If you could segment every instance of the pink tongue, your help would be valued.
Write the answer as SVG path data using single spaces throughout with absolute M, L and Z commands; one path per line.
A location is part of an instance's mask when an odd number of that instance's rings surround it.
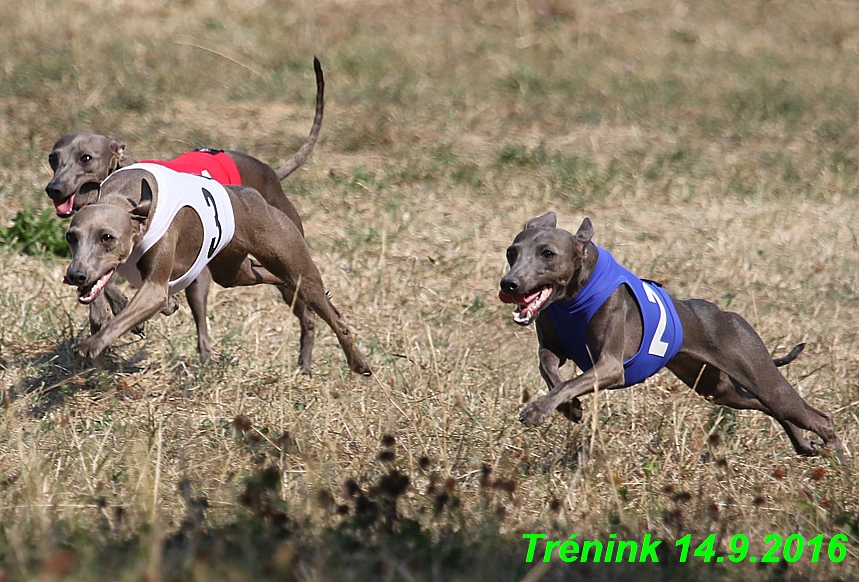
M 537 291 L 530 295 L 521 300 L 523 304 L 528 305 L 534 301 L 540 294 L 543 290 L 542 288 Z
M 539 289 L 530 295 L 524 296 L 525 295 L 511 296 L 501 291 L 499 293 L 500 300 L 505 303 L 512 303 L 528 305 L 531 303 L 542 293 L 543 289 Z
M 74 195 L 73 195 L 63 201 L 59 202 L 55 202 L 55 206 L 57 213 L 67 215 L 71 213 L 73 209 Z

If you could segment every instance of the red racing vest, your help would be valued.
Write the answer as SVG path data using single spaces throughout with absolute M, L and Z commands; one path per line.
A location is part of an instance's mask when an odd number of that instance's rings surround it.
M 225 153 L 221 150 L 215 150 L 207 148 L 184 153 L 172 160 L 167 161 L 149 160 L 144 160 L 140 162 L 164 166 L 178 172 L 192 174 L 211 178 L 223 185 L 242 185 L 241 176 L 235 162 Z

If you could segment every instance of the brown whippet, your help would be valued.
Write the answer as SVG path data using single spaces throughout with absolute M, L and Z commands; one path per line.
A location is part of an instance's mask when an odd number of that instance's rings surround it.
M 63 136 L 55 144 L 49 156 L 49 162 L 54 174 L 45 189 L 60 217 L 71 217 L 75 211 L 97 200 L 100 185 L 112 172 L 137 162 L 125 152 L 126 145 L 120 140 L 92 133 L 79 132 Z M 241 177 L 241 184 L 256 189 L 266 202 L 283 212 L 296 226 L 300 234 L 304 235 L 303 226 L 298 212 L 283 190 L 281 182 L 305 162 L 312 152 L 320 132 L 324 105 L 324 80 L 320 62 L 314 57 L 314 69 L 317 86 L 316 111 L 308 138 L 298 151 L 276 170 L 252 156 L 234 151 L 224 151 L 235 164 Z M 206 317 L 208 293 L 212 278 L 208 270 L 203 270 L 193 284 L 186 289 L 186 296 L 198 331 L 198 350 L 203 363 L 210 358 L 211 350 Z M 108 321 L 111 311 L 117 315 L 129 302 L 112 280 L 95 301 L 90 304 L 90 329 L 94 334 Z M 300 300 L 295 302 L 294 312 L 301 323 L 299 366 L 310 369 L 315 327 L 315 316 Z M 289 304 L 291 293 L 286 289 L 280 289 L 283 298 Z M 143 325 L 131 329 L 139 335 L 143 335 Z M 175 299 L 165 313 L 171 313 L 176 308 Z
M 794 359 L 804 347 L 800 344 L 785 357 L 773 361 L 760 337 L 742 317 L 700 299 L 674 300 L 655 283 L 639 279 L 615 263 L 609 252 L 591 243 L 594 233 L 590 219 L 585 219 L 575 235 L 557 228 L 554 212 L 530 220 L 506 251 L 510 270 L 500 281 L 500 300 L 515 304 L 514 319 L 521 326 L 536 321 L 540 372 L 550 391 L 526 406 L 518 418 L 529 427 L 543 423 L 555 408 L 573 421 L 581 420 L 582 410 L 578 397 L 600 390 L 622 388 L 642 381 L 665 366 L 684 382 L 713 403 L 739 409 L 755 409 L 770 415 L 782 425 L 797 453 L 809 456 L 818 454 L 818 446 L 808 441 L 798 429 L 814 432 L 843 459 L 843 448 L 830 414 L 808 405 L 776 368 Z M 584 372 L 567 381 L 558 369 L 571 358 Z
M 79 301 L 92 302 L 120 268 L 128 280 L 136 283 L 138 290 L 125 308 L 92 336 L 73 345 L 74 354 L 89 359 L 96 357 L 122 334 L 167 307 L 170 294 L 181 289 L 178 282 L 193 279 L 194 268 L 207 266 L 214 281 L 225 287 L 253 285 L 264 283 L 281 286 L 289 303 L 294 295 L 323 319 L 333 330 L 354 373 L 371 374 L 370 365 L 356 347 L 354 338 L 342 315 L 329 301 L 321 278 L 299 229 L 284 213 L 272 206 L 253 188 L 238 186 L 221 187 L 213 180 L 177 172 L 145 162 L 115 172 L 101 184 L 99 201 L 85 206 L 75 213 L 66 235 L 73 257 L 66 273 L 66 282 L 78 287 Z M 155 233 L 146 244 L 150 229 Z M 258 262 L 250 261 L 250 253 Z

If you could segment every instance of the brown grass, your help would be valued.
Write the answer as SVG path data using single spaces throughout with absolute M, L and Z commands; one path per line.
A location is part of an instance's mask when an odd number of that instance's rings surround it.
M 85 311 L 60 282 L 65 263 L 0 250 L 0 381 L 4 404 L 0 438 L 0 579 L 82 571 L 73 564 L 44 565 L 70 527 L 113 538 L 151 531 L 152 546 L 129 576 L 158 573 L 160 539 L 176 529 L 188 511 L 178 485 L 187 478 L 194 496 L 206 496 L 210 524 L 228 523 L 243 511 L 237 499 L 256 469 L 272 464 L 283 469 L 282 496 L 291 518 L 310 523 L 303 535 L 312 540 L 340 520 L 320 499 L 349 504 L 342 485 L 353 477 L 364 487 L 394 465 L 412 477 L 399 511 L 439 536 L 453 528 L 480 540 L 487 520 L 512 540 L 524 531 L 601 536 L 650 532 L 667 540 L 745 533 L 760 556 L 766 533 L 849 534 L 848 557 L 842 564 L 798 562 L 785 571 L 726 566 L 723 576 L 857 577 L 857 488 L 850 472 L 828 458 L 798 458 L 778 425 L 762 414 L 713 408 L 665 371 L 639 387 L 587 399 L 585 421 L 574 426 L 558 415 L 538 429 L 525 429 L 515 420 L 523 401 L 544 389 L 536 367 L 534 330 L 516 327 L 495 295 L 507 245 L 526 219 L 552 208 L 570 230 L 586 215 L 594 220 L 597 241 L 638 274 L 662 281 L 677 297 L 702 297 L 744 315 L 779 356 L 801 340 L 809 347 L 784 373 L 811 404 L 832 413 L 847 448 L 857 449 L 857 236 L 859 9 L 846 2 L 495 2 L 75 2 L 0 3 L 7 31 L 0 39 L 0 203 L 9 217 L 22 208 L 45 208 L 46 154 L 57 136 L 79 128 L 122 137 L 135 157 L 167 157 L 198 146 L 237 148 L 277 164 L 301 144 L 313 114 L 312 54 L 323 60 L 328 94 L 322 138 L 311 161 L 285 183 L 303 217 L 315 261 L 377 370 L 374 379 L 352 377 L 331 333 L 319 332 L 312 377 L 296 373 L 297 326 L 272 289 L 216 290 L 209 299 L 216 363 L 198 367 L 189 311 L 150 320 L 144 342 L 127 336 L 93 368 L 70 358 L 69 342 L 86 334 Z M 433 473 L 454 479 L 460 509 L 432 518 L 433 496 L 426 493 Z M 296 577 L 325 579 L 325 560 L 305 559 Z M 480 482 L 484 463 L 493 478 L 516 482 L 512 494 Z M 396 437 L 394 462 L 376 459 L 385 434 Z M 522 574 L 526 543 L 515 541 L 512 576 Z M 86 544 L 72 545 L 79 561 L 94 563 Z

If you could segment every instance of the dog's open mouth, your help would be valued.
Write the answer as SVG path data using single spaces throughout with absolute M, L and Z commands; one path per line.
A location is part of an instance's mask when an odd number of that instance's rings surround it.
M 83 304 L 88 304 L 92 303 L 107 284 L 115 273 L 115 269 L 111 268 L 95 282 L 89 285 L 82 285 L 77 288 L 78 296 L 78 301 Z M 68 284 L 67 278 L 64 282 Z
M 67 218 L 73 215 L 74 211 L 74 205 L 75 193 L 66 198 L 61 200 L 53 200 L 57 215 L 62 218 Z
M 513 312 L 513 318 L 516 323 L 524 326 L 530 324 L 536 318 L 539 313 L 548 303 L 553 291 L 553 285 L 545 285 L 530 293 L 515 296 L 511 296 L 503 292 L 499 292 L 499 297 L 503 302 L 508 303 L 515 304 L 516 308 Z

